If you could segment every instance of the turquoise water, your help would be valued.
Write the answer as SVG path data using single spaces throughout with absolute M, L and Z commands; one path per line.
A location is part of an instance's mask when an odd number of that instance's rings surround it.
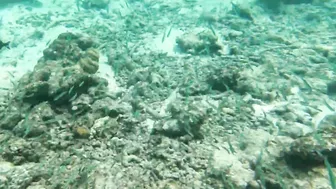
M 19 1 L 0 1 L 0 189 L 75 189 L 79 188 L 110 189 L 213 189 L 240 189 L 335 188 L 336 142 L 335 118 L 336 4 L 336 0 L 283 0 L 271 1 L 177 0 L 165 1 L 143 0 L 74 0 Z

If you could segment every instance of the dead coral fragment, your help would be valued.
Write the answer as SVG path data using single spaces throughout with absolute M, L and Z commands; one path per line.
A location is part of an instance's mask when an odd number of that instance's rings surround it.
M 84 127 L 75 127 L 73 133 L 74 131 L 74 136 L 78 138 L 88 138 L 90 136 L 90 132 L 88 128 Z
M 197 106 L 193 104 L 185 105 L 180 102 L 176 102 L 169 105 L 168 109 L 167 109 L 171 116 L 167 119 L 164 119 L 159 121 L 155 124 L 153 129 L 152 134 L 161 134 L 173 138 L 179 138 L 187 140 L 194 139 L 202 139 L 203 135 L 201 132 L 201 127 L 204 123 L 207 116 L 207 112 L 205 108 Z
M 176 41 L 180 49 L 184 52 L 185 52 L 193 54 L 209 54 L 220 53 L 220 50 L 224 49 L 223 48 L 223 47 L 218 41 L 218 37 L 210 30 L 207 29 L 203 31 L 195 34 L 196 33 L 190 32 L 191 33 L 186 33 L 176 39 Z

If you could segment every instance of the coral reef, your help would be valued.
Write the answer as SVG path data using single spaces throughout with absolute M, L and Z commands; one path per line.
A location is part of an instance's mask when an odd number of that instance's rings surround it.
M 98 85 L 107 85 L 106 81 L 92 74 L 98 70 L 98 62 L 99 56 L 97 51 L 93 49 L 93 42 L 85 37 L 79 37 L 70 33 L 63 33 L 43 52 L 44 56 L 39 60 L 32 73 L 25 74 L 20 80 L 15 95 L 16 100 L 20 100 L 25 103 L 28 102 L 32 105 L 38 104 L 44 101 L 48 101 L 52 104 L 57 103 L 64 103 L 72 101 L 84 93 L 87 93 L 90 87 Z
M 43 52 L 43 56 L 38 62 L 33 71 L 25 74 L 19 81 L 17 85 L 12 91 L 13 95 L 8 98 L 8 105 L 5 111 L 1 113 L 1 117 L 0 128 L 10 130 L 17 136 L 26 137 L 36 137 L 50 135 L 50 129 L 52 125 L 64 124 L 57 120 L 57 117 L 67 115 L 69 118 L 74 116 L 78 117 L 91 110 L 92 99 L 103 92 L 107 85 L 107 81 L 93 74 L 97 72 L 99 65 L 99 53 L 94 47 L 94 42 L 90 39 L 83 36 L 70 33 L 62 33 Z M 76 119 L 74 126 L 70 128 L 69 132 L 73 132 L 75 137 L 83 138 L 87 138 L 90 134 L 88 127 L 93 124 L 92 119 L 86 117 L 83 119 Z

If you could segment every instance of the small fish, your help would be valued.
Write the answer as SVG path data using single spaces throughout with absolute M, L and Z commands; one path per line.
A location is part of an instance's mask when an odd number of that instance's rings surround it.
M 302 77 L 300 77 L 301 79 L 307 87 L 308 89 L 308 91 L 310 94 L 313 90 L 311 86 L 307 81 L 308 80 L 306 80 Z
M 75 95 L 69 99 L 69 102 L 74 101 L 77 97 L 77 93 L 75 93 Z
M 79 85 L 79 87 L 82 87 L 84 85 L 84 81 L 82 81 Z
M 236 153 L 236 152 L 233 147 L 230 140 L 228 140 L 228 143 L 230 151 L 232 154 Z
M 329 105 L 325 99 L 323 99 L 323 101 L 326 106 L 330 111 L 335 112 L 335 109 L 332 107 L 331 107 L 330 103 Z
M 63 97 L 67 94 L 67 91 L 65 91 L 61 93 L 54 98 L 54 101 L 57 101 Z
M 330 164 L 327 158 L 325 156 L 324 158 L 324 163 L 327 169 L 330 183 L 332 189 L 336 189 L 336 185 L 335 176 L 332 169 Z
M 216 33 L 212 25 L 213 24 L 209 24 L 209 28 L 213 34 L 215 37 L 216 35 Z
M 173 28 L 173 26 L 172 24 L 167 34 L 167 39 L 169 37 Z
M 75 86 L 72 86 L 69 91 L 68 94 L 71 94 Z
M 167 28 L 165 28 L 161 41 L 163 43 L 165 40 L 166 36 Z
M 1 39 L 0 42 L 0 50 L 4 47 L 8 48 L 9 50 L 9 43 L 11 42 L 3 42 Z

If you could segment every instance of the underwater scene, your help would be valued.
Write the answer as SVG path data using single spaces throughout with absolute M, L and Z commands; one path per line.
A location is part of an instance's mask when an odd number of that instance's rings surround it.
M 336 0 L 0 0 L 0 189 L 336 189 Z

